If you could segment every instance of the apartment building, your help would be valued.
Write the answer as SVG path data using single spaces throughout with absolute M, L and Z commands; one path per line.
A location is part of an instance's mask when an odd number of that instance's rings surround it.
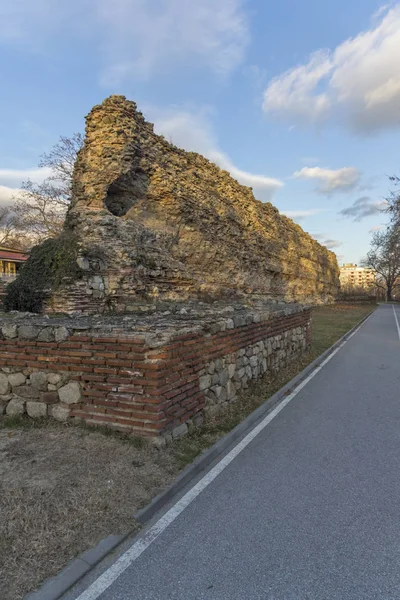
M 374 269 L 367 267 L 362 267 L 352 263 L 344 263 L 340 268 L 340 282 L 342 289 L 349 288 L 360 288 L 369 289 L 373 287 L 376 279 L 376 273 Z

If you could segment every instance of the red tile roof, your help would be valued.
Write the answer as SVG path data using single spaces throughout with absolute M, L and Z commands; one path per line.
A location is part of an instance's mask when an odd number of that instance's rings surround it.
M 15 251 L 4 250 L 0 250 L 0 260 L 14 261 L 18 262 L 22 262 L 26 261 L 29 257 L 29 256 L 30 255 Z

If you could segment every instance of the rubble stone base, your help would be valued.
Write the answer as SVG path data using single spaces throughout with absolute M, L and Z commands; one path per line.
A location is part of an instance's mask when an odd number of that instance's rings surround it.
M 104 425 L 126 432 L 153 437 L 162 435 L 170 439 L 184 435 L 189 427 L 198 425 L 207 416 L 213 416 L 230 403 L 236 401 L 238 393 L 267 372 L 280 370 L 308 348 L 311 340 L 311 309 L 302 306 L 281 304 L 252 306 L 234 305 L 178 305 L 161 313 L 96 318 L 88 317 L 55 319 L 18 314 L 0 321 L 0 415 L 27 415 L 32 418 L 51 417 L 59 421 L 82 420 L 89 424 Z

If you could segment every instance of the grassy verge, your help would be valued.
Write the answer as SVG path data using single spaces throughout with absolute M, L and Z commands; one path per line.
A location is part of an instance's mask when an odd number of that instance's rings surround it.
M 160 452 L 141 438 L 119 434 L 107 428 L 73 427 L 54 423 L 47 420 L 35 422 L 27 418 L 9 417 L 0 422 L 0 580 L 1 600 L 19 600 L 45 578 L 55 574 L 71 559 L 110 534 L 129 532 L 136 527 L 132 515 L 172 482 L 182 468 L 193 461 L 203 451 L 228 432 L 373 309 L 369 306 L 337 306 L 319 308 L 314 311 L 313 326 L 313 342 L 310 352 L 275 376 L 268 375 L 254 384 L 225 412 Z

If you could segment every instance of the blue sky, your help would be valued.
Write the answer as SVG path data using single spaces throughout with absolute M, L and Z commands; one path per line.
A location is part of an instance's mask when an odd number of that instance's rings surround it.
M 388 175 L 399 173 L 398 146 L 400 119 L 400 2 L 385 4 L 376 0 L 339 0 L 329 3 L 313 0 L 167 0 L 2 0 L 0 7 L 0 64 L 3 82 L 0 104 L 0 203 L 7 203 L 25 178 L 42 179 L 47 173 L 37 169 L 38 158 L 62 136 L 84 129 L 84 115 L 110 93 L 123 94 L 135 101 L 148 119 L 155 123 L 156 130 L 178 145 L 205 154 L 245 184 L 253 187 L 256 198 L 271 202 L 337 253 L 339 261 L 358 262 L 367 250 L 372 230 L 383 226 L 387 219 L 379 210 L 390 189 Z

